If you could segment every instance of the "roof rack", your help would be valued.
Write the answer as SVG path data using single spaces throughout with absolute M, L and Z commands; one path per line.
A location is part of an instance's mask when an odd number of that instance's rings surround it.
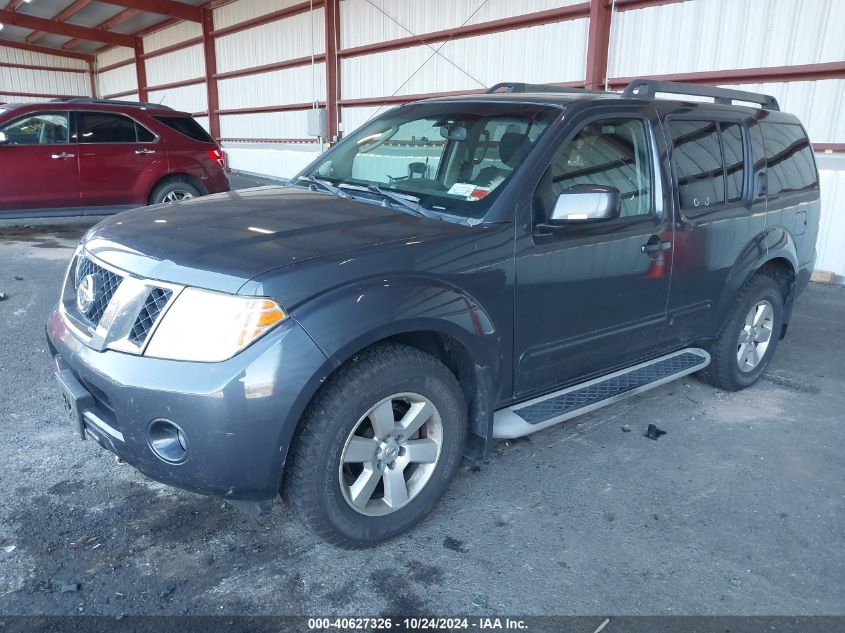
M 113 99 L 99 99 L 84 97 L 74 97 L 76 98 L 52 99 L 51 103 L 89 104 L 108 105 L 115 105 L 135 107 L 146 108 L 154 108 L 158 109 L 173 110 L 168 106 L 154 103 L 135 101 L 125 101 Z
M 656 99 L 656 93 L 663 93 L 707 97 L 713 98 L 716 104 L 732 105 L 734 101 L 739 101 L 759 104 L 763 109 L 779 111 L 780 107 L 775 97 L 765 94 L 707 86 L 686 83 L 645 79 L 635 79 L 629 83 L 622 94 L 622 97 L 646 99 Z
M 515 82 L 503 82 L 496 84 L 485 91 L 486 94 L 501 93 L 592 93 L 597 91 L 582 88 L 562 86 L 552 84 L 535 84 Z

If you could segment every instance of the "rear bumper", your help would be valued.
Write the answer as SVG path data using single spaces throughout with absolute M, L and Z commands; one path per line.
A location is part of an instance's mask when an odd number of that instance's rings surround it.
M 99 352 L 85 346 L 68 329 L 59 313 L 54 311 L 47 328 L 49 346 L 56 361 L 56 369 L 68 371 L 93 398 L 86 403 L 83 428 L 84 435 L 125 460 L 147 476 L 161 482 L 200 493 L 220 496 L 235 501 L 269 501 L 278 493 L 286 454 L 294 431 L 308 400 L 317 388 L 328 360 L 301 327 L 291 319 L 232 359 L 219 363 L 198 363 L 162 360 L 111 351 Z M 167 463 L 151 450 L 149 428 L 156 419 L 170 420 L 183 430 L 188 454 L 182 463 Z M 68 438 L 75 432 L 68 426 Z

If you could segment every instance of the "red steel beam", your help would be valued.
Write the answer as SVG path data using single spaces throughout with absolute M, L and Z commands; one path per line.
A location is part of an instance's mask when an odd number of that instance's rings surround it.
M 133 40 L 132 36 L 89 28 L 71 24 L 58 22 L 14 11 L 3 9 L 0 13 L 0 22 L 6 24 L 33 30 L 38 30 L 68 37 L 123 46 L 131 46 Z
M 196 22 L 202 22 L 202 9 L 199 7 L 172 0 L 98 0 L 103 2 L 150 13 L 154 13 L 174 18 Z
M 770 83 L 777 82 L 810 81 L 826 79 L 845 78 L 845 61 L 789 66 L 764 67 L 730 70 L 709 71 L 660 75 L 642 75 L 652 79 L 707 85 L 724 84 Z M 616 89 L 625 87 L 637 77 L 618 77 L 609 79 L 609 86 Z
M 147 81 L 144 57 L 144 50 L 143 39 L 137 36 L 134 40 L 135 62 L 139 101 L 144 102 L 148 100 Z
M 813 143 L 812 145 L 814 150 L 818 152 L 832 153 L 833 152 L 845 152 L 845 143 Z
M 97 73 L 102 73 L 117 69 L 126 66 L 134 64 L 135 62 L 134 55 L 132 58 L 119 62 L 101 67 L 97 69 Z
M 5 62 L 0 62 L 0 67 L 23 69 L 30 70 L 54 72 L 75 73 L 87 73 L 88 70 L 80 68 L 67 68 L 51 66 L 24 64 Z
M 137 94 L 138 90 L 129 90 L 116 93 L 109 94 L 101 96 L 104 99 L 115 99 L 131 95 Z
M 310 102 L 308 103 L 300 103 L 286 104 L 271 106 L 264 106 L 228 109 L 221 109 L 216 112 L 220 115 L 253 114 L 256 113 L 270 113 L 303 110 L 307 110 L 312 108 L 314 104 Z M 325 106 L 325 102 L 319 102 L 318 106 Z
M 216 79 L 220 80 L 253 75 L 276 70 L 280 70 L 310 65 L 312 58 L 308 56 L 252 67 L 219 73 L 214 74 Z M 313 57 L 315 62 L 321 62 L 325 60 L 325 54 L 318 54 Z
M 216 77 L 217 71 L 216 49 L 214 35 L 213 11 L 209 9 L 203 9 L 202 33 L 205 67 L 205 81 L 207 89 L 207 100 L 209 116 L 209 130 L 212 138 L 218 139 L 220 135 L 219 98 L 218 85 Z
M 339 135 L 340 110 L 338 104 L 340 93 L 340 73 L 338 53 L 340 38 L 340 0 L 325 0 L 324 23 L 326 70 L 326 105 L 327 139 L 330 143 L 336 141 Z
M 161 48 L 144 54 L 144 58 L 147 59 L 168 54 L 174 52 L 200 44 L 204 41 L 202 36 L 183 41 L 176 44 Z
M 485 22 L 457 27 L 420 35 L 416 35 L 339 50 L 339 57 L 346 58 L 399 49 L 411 46 L 428 44 L 505 31 L 589 17 L 590 11 L 590 2 L 582 2 L 577 4 Z
M 7 10 L 15 11 L 19 7 L 26 1 L 24 0 L 10 0 L 6 7 Z
M 607 74 L 607 69 L 610 39 L 611 19 L 611 7 L 610 0 L 591 0 L 589 20 L 588 42 L 586 60 L 586 77 L 585 84 L 588 89 L 603 88 Z
M 97 97 L 97 86 L 95 73 L 94 68 L 94 63 L 90 60 L 87 65 L 88 66 L 87 71 L 88 75 L 91 94 L 92 99 Z
M 83 9 L 92 4 L 94 0 L 75 0 L 74 2 L 54 17 L 53 20 L 60 22 L 64 22 L 71 17 Z M 27 43 L 33 43 L 39 39 L 44 35 L 44 31 L 34 31 L 25 38 Z
M 0 44 L 6 47 L 16 48 L 22 50 L 61 57 L 81 60 L 84 61 L 94 61 L 94 56 L 90 54 L 66 51 L 59 49 L 55 49 L 26 43 L 7 40 L 0 38 Z
M 616 0 L 616 5 L 615 7 L 617 11 L 622 11 L 653 7 L 662 5 L 678 3 L 688 1 L 686 0 Z
M 16 92 L 0 89 L 0 94 L 4 96 L 10 96 L 26 98 L 37 98 L 60 99 L 66 99 L 84 97 L 85 95 L 52 94 L 48 93 L 17 92 Z

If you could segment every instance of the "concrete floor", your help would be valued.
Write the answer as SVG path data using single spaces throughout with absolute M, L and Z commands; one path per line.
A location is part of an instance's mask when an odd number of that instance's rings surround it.
M 463 469 L 432 516 L 412 532 L 372 551 L 341 551 L 319 542 L 294 521 L 280 500 L 269 518 L 250 519 L 220 501 L 154 484 L 91 442 L 76 442 L 65 422 L 50 375 L 42 328 L 57 297 L 65 265 L 87 224 L 71 221 L 29 229 L 0 226 L 0 318 L 0 425 L 0 614 L 351 614 L 403 613 L 448 614 L 845 614 L 845 471 L 842 454 L 845 447 L 845 367 L 841 356 L 845 339 L 845 288 L 812 285 L 800 299 L 793 322 L 764 381 L 742 393 L 721 393 L 691 377 L 520 441 L 499 444 L 488 463 Z M 642 436 L 650 421 L 669 432 L 656 443 Z M 81 583 L 79 592 L 62 593 L 62 584 Z

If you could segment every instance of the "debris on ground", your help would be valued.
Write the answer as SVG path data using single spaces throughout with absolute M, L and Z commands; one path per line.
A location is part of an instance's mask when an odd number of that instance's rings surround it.
M 653 440 L 657 440 L 661 436 L 666 434 L 667 432 L 659 428 L 653 424 L 649 424 L 645 436 L 646 437 Z
M 3 547 L 4 552 L 8 554 L 15 550 L 17 546 L 13 545 L 8 545 Z
M 632 431 L 632 429 L 629 425 L 625 424 L 621 426 L 621 429 L 622 431 L 627 433 Z
M 72 593 L 80 591 L 81 587 L 81 583 L 72 583 L 68 584 L 61 585 L 61 593 Z
M 0 293 L 0 301 L 6 300 L 7 296 L 5 293 L 1 292 Z
M 23 281 L 24 279 L 24 277 L 20 276 L 14 276 L 14 280 L 19 281 Z

